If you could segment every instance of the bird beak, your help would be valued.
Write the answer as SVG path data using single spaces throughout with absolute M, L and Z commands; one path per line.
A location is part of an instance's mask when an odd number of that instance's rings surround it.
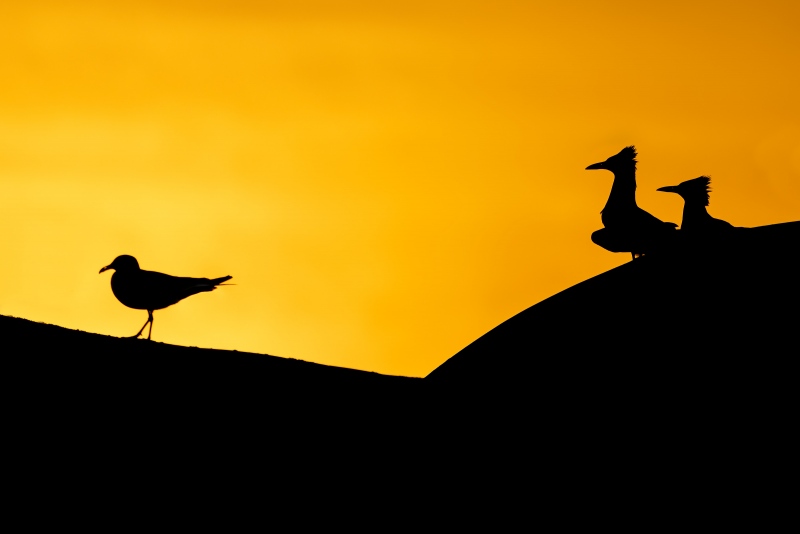
M 605 160 L 604 162 L 601 162 L 590 165 L 585 169 L 587 170 L 591 170 L 604 169 L 606 168 L 605 164 Z
M 100 268 L 99 274 L 102 273 L 110 268 L 112 266 L 108 265 L 110 266 L 106 266 L 101 269 Z
M 678 193 L 677 192 L 676 186 L 667 186 L 659 188 L 658 187 L 657 191 Z

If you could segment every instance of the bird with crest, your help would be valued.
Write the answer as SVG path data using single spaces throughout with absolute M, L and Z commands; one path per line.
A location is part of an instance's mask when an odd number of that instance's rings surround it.
M 707 210 L 709 203 L 711 178 L 705 175 L 682 182 L 675 186 L 667 186 L 656 189 L 658 191 L 675 193 L 682 197 L 684 201 L 683 217 L 680 229 L 687 234 L 703 235 L 727 233 L 736 227 L 726 221 L 712 217 Z
M 645 254 L 657 251 L 669 244 L 676 234 L 677 224 L 662 221 L 638 206 L 636 200 L 636 177 L 637 153 L 634 146 L 627 146 L 618 153 L 601 162 L 589 165 L 586 170 L 608 169 L 615 176 L 608 199 L 601 213 L 601 218 L 604 228 L 593 233 L 591 237 L 594 243 L 612 252 L 629 252 L 634 259 Z

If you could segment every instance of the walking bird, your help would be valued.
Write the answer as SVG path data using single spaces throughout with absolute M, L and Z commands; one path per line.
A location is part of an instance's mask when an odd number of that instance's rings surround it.
M 228 276 L 212 279 L 205 278 L 177 277 L 158 272 L 142 270 L 134 257 L 129 255 L 120 255 L 109 265 L 102 268 L 100 273 L 110 269 L 116 270 L 111 278 L 111 285 L 112 291 L 117 299 L 126 306 L 135 309 L 148 310 L 148 319 L 136 335 L 130 337 L 138 338 L 149 322 L 148 341 L 151 335 L 153 322 L 153 311 L 170 306 L 189 296 L 202 292 L 212 291 L 219 285 L 233 277 Z
M 676 193 L 682 197 L 684 201 L 683 217 L 681 225 L 681 231 L 696 235 L 703 234 L 717 234 L 721 232 L 727 232 L 735 228 L 732 224 L 720 219 L 716 219 L 709 214 L 706 208 L 709 204 L 710 178 L 704 176 L 685 181 L 675 186 L 658 187 L 657 191 Z
M 614 179 L 609 197 L 601 213 L 601 219 L 605 228 L 592 233 L 592 241 L 604 248 L 613 252 L 630 252 L 633 258 L 657 249 L 675 235 L 676 224 L 662 221 L 639 207 L 635 200 L 636 184 L 636 159 L 637 153 L 634 146 L 628 146 L 606 160 L 587 166 L 587 170 L 603 169 L 611 171 L 614 175 Z

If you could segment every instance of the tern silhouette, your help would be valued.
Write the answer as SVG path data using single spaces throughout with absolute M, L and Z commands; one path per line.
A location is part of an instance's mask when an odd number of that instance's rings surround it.
M 717 234 L 721 232 L 728 232 L 736 227 L 726 221 L 712 217 L 705 208 L 709 205 L 710 187 L 711 179 L 707 176 L 700 177 L 685 181 L 675 186 L 667 186 L 656 189 L 659 191 L 676 193 L 684 199 L 684 206 L 681 230 L 699 234 Z
M 154 310 L 166 308 L 189 296 L 202 292 L 212 291 L 219 285 L 233 277 L 228 276 L 212 279 L 207 278 L 177 277 L 158 272 L 142 270 L 134 257 L 129 255 L 120 255 L 110 264 L 100 269 L 100 273 L 110 269 L 116 270 L 111 278 L 111 288 L 115 296 L 121 303 L 130 308 L 146 310 L 149 317 L 140 330 L 131 338 L 138 338 L 141 334 L 149 322 L 148 341 L 151 336 Z
M 675 236 L 677 224 L 662 221 L 638 206 L 635 198 L 636 190 L 636 177 L 637 153 L 634 146 L 629 146 L 604 161 L 590 165 L 585 169 L 590 170 L 604 169 L 611 171 L 614 176 L 611 192 L 605 206 L 601 212 L 601 219 L 605 228 L 594 232 L 591 237 L 593 242 L 612 252 L 630 252 L 633 258 L 648 252 L 660 249 Z

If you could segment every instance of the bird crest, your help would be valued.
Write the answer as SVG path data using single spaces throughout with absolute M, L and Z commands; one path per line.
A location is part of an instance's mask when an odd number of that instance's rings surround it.
M 700 177 L 685 181 L 679 184 L 678 188 L 679 188 L 684 198 L 690 198 L 703 201 L 703 206 L 709 206 L 709 201 L 711 188 L 710 187 L 710 177 L 706 176 L 700 176 Z
M 636 147 L 632 145 L 624 148 L 617 154 L 607 159 L 612 160 L 619 163 L 632 163 L 635 169 L 637 161 L 636 159 L 637 155 Z

